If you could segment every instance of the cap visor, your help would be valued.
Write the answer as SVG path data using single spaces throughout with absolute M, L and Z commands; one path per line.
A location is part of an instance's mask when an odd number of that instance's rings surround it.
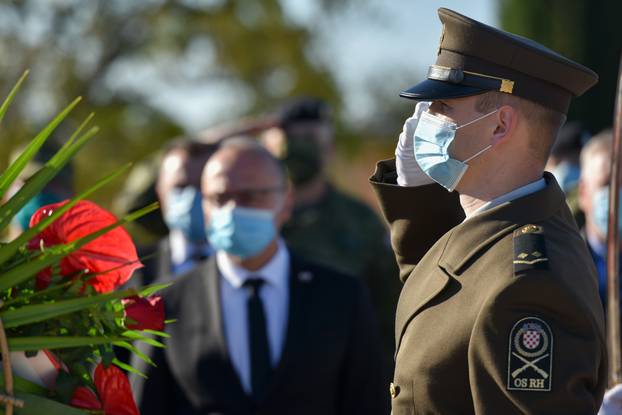
M 480 94 L 488 91 L 489 90 L 472 87 L 436 80 L 427 79 L 406 90 L 402 91 L 399 95 L 405 98 L 417 100 L 434 100 L 448 98 L 457 98 Z

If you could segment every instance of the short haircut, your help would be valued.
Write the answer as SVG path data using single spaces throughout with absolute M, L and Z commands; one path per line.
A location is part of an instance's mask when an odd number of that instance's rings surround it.
M 528 123 L 531 134 L 529 136 L 529 147 L 534 155 L 541 163 L 545 163 L 549 156 L 553 145 L 561 128 L 566 120 L 566 115 L 529 100 L 516 96 L 495 91 L 489 91 L 478 96 L 475 105 L 475 109 L 481 113 L 487 113 L 499 108 L 504 105 L 510 105 L 514 107 L 521 113 Z
M 268 163 L 274 167 L 279 177 L 279 181 L 285 186 L 287 183 L 287 173 L 284 165 L 280 160 L 275 157 L 263 146 L 254 138 L 247 136 L 235 136 L 223 140 L 220 145 L 220 149 L 233 149 L 245 152 L 249 152 L 254 154 L 261 158 L 265 159 Z
M 612 151 L 613 143 L 613 133 L 611 129 L 606 129 L 591 138 L 583 147 L 580 156 L 580 162 L 582 174 L 587 173 L 589 161 L 597 154 L 602 153 L 609 153 Z

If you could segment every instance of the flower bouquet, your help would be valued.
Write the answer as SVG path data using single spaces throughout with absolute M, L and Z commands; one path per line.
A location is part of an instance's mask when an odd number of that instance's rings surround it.
M 151 205 L 120 219 L 86 199 L 100 188 L 127 171 L 127 165 L 100 179 L 92 187 L 69 200 L 41 207 L 31 218 L 29 228 L 13 240 L 0 245 L 0 350 L 2 358 L 2 370 L 0 376 L 0 414 L 77 415 L 82 414 L 123 415 L 138 414 L 125 371 L 138 372 L 115 357 L 114 346 L 125 348 L 151 364 L 150 359 L 133 346 L 133 342 L 145 342 L 156 347 L 164 347 L 156 338 L 163 336 L 164 314 L 161 299 L 154 294 L 165 285 L 133 289 L 114 290 L 127 282 L 134 270 L 142 266 L 137 256 L 134 244 L 122 225 L 156 209 L 157 205 Z M 57 153 L 18 190 L 10 199 L 0 206 L 0 231 L 4 231 L 16 213 L 32 198 L 41 192 L 44 187 L 97 132 L 97 127 L 86 128 L 92 117 L 91 113 Z M 0 176 L 0 197 L 4 198 L 10 186 L 54 130 L 79 103 L 77 98 L 33 138 L 21 155 Z M 27 75 L 26 71 L 0 107 L 0 122 Z

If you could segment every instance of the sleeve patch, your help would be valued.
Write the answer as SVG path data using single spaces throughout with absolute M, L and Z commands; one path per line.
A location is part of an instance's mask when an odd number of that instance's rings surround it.
M 510 333 L 509 340 L 507 384 L 507 390 L 534 391 L 551 391 L 553 352 L 553 334 L 548 324 L 538 317 L 527 317 L 518 321 L 513 327 Z
M 541 226 L 531 225 L 527 225 L 514 232 L 513 243 L 513 259 L 514 275 L 524 271 L 532 269 L 549 269 L 549 260 L 546 252 L 545 239 Z

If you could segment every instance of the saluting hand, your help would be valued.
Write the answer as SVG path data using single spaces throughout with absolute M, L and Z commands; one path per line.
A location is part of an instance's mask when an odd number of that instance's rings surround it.
M 419 186 L 433 183 L 433 180 L 422 171 L 415 158 L 414 151 L 414 133 L 419 120 L 420 115 L 430 107 L 431 102 L 427 101 L 418 102 L 412 116 L 406 120 L 399 138 L 395 153 L 396 157 L 397 183 L 401 186 Z

